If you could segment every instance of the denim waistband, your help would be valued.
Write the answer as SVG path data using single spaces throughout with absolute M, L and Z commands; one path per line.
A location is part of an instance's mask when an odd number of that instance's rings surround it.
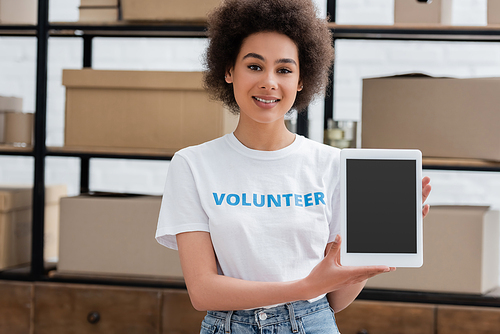
M 227 325 L 231 322 L 237 322 L 250 325 L 255 325 L 261 327 L 280 323 L 286 321 L 290 321 L 292 324 L 293 333 L 299 330 L 294 320 L 330 307 L 326 297 L 324 297 L 319 300 L 314 302 L 302 301 L 298 301 L 285 304 L 270 308 L 258 308 L 250 310 L 224 311 L 207 311 L 208 315 L 224 320 Z M 229 329 L 229 326 L 224 327 Z

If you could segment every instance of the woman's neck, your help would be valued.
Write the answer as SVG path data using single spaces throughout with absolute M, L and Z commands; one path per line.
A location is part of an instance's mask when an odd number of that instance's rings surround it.
M 265 151 L 275 151 L 286 147 L 292 144 L 295 139 L 295 134 L 288 130 L 283 122 L 278 122 L 267 124 L 254 124 L 251 126 L 247 126 L 240 121 L 234 133 L 235 137 L 245 146 L 251 149 Z

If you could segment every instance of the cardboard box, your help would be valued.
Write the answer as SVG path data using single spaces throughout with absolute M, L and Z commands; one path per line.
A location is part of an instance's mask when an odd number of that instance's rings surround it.
M 496 0 L 488 0 L 487 3 L 487 24 L 490 25 L 499 25 L 500 23 L 500 1 Z
M 7 187 L 0 187 L 0 269 L 26 264 L 30 262 L 31 256 L 32 197 L 32 188 L 27 186 Z M 57 258 L 58 250 L 59 218 L 59 199 L 67 194 L 66 185 L 50 185 L 46 186 L 45 199 L 45 244 L 44 257 L 46 261 L 54 262 Z
M 83 7 L 118 7 L 119 5 L 118 0 L 81 0 L 80 2 L 80 6 Z
M 367 288 L 425 291 L 433 292 L 477 294 L 483 294 L 497 287 L 499 276 L 499 236 L 500 216 L 498 211 L 479 206 L 432 206 L 428 215 L 424 220 L 424 265 L 420 268 L 399 268 L 394 272 L 383 274 L 368 280 Z
M 12 97 L 0 96 L 0 111 L 4 112 L 8 111 L 13 112 L 22 112 L 23 104 L 23 99 L 18 97 Z
M 397 76 L 383 78 L 363 79 L 363 86 L 361 137 L 361 144 L 363 148 L 420 149 L 424 157 L 465 158 L 500 161 L 500 114 L 497 109 L 500 104 L 500 78 L 461 79 L 443 78 L 434 78 L 426 76 Z
M 121 0 L 123 20 L 138 21 L 147 21 L 151 20 L 156 21 L 198 21 L 205 22 L 207 14 L 210 11 L 220 4 L 221 0 L 174 0 L 170 1 L 158 0 Z
M 0 0 L 0 24 L 22 24 L 35 25 L 37 24 L 38 10 L 38 0 Z
M 5 143 L 5 112 L 22 112 L 23 104 L 23 99 L 16 97 L 10 97 L 0 96 L 0 144 Z
M 11 144 L 16 146 L 20 146 L 24 147 L 32 145 L 32 141 L 34 128 L 34 114 L 30 113 L 14 112 L 6 112 L 4 120 L 4 142 L 7 144 Z
M 177 251 L 167 249 L 156 242 L 155 234 L 161 202 L 161 196 L 128 196 L 115 194 L 106 196 L 102 195 L 85 195 L 63 198 L 61 204 L 60 251 L 58 272 L 68 274 L 84 274 L 130 276 L 165 277 L 183 278 Z
M 452 11 L 452 0 L 433 0 L 429 1 L 409 0 L 395 0 L 394 5 L 394 22 L 400 24 L 400 23 L 407 24 L 436 24 L 451 25 Z
M 83 70 L 63 70 L 63 83 L 66 89 L 65 146 L 75 148 L 83 147 L 91 149 L 106 148 L 128 148 L 139 152 L 143 149 L 154 149 L 166 153 L 172 153 L 184 147 L 199 144 L 219 137 L 234 130 L 237 122 L 237 117 L 224 110 L 221 104 L 210 100 L 202 87 L 202 72 L 122 71 L 112 71 L 85 69 Z
M 31 209 L 23 210 L 0 212 L 0 270 L 29 263 L 31 256 Z
M 117 7 L 79 7 L 79 22 L 115 22 L 119 20 L 119 11 Z

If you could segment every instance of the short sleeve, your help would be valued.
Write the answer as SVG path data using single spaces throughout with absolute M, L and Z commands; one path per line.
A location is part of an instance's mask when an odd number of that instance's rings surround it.
M 328 243 L 333 242 L 338 234 L 340 234 L 340 226 L 341 222 L 340 205 L 340 173 L 339 168 L 336 168 L 336 172 L 334 176 L 334 180 L 336 180 L 333 190 L 331 205 L 331 213 L 332 213 L 330 222 L 329 226 L 330 232 Z
M 196 184 L 190 167 L 187 161 L 181 156 L 177 154 L 172 158 L 167 174 L 167 177 L 158 222 L 155 239 L 161 244 L 169 248 L 177 250 L 176 235 L 183 232 L 202 231 L 209 232 L 208 217 L 203 209 Z

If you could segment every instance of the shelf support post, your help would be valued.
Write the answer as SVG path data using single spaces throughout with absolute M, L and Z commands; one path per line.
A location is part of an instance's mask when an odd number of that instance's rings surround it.
M 80 160 L 81 167 L 80 172 L 80 192 L 81 194 L 89 192 L 90 176 L 90 157 L 81 157 Z M 92 68 L 92 63 L 93 41 L 94 36 L 90 35 L 83 35 L 83 68 Z
M 47 96 L 47 80 L 48 46 L 49 29 L 48 20 L 48 0 L 38 0 L 37 49 L 36 94 L 35 126 L 34 131 L 34 175 L 33 198 L 32 223 L 31 266 L 31 278 L 38 281 L 44 273 L 44 225 L 45 203 L 45 168 L 46 146 L 46 118 Z

